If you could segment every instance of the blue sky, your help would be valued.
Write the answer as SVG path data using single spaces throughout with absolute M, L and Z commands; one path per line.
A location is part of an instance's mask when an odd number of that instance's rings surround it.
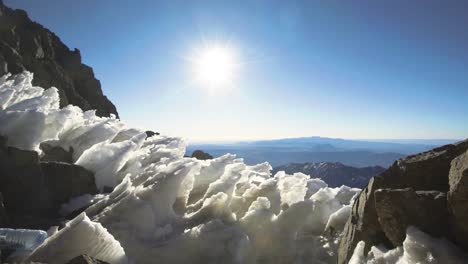
M 27 10 L 30 17 L 53 31 L 71 48 L 80 48 L 84 63 L 93 67 L 95 74 L 102 84 L 104 92 L 115 104 L 122 119 L 131 125 L 197 141 L 282 138 L 286 137 L 317 136 L 352 138 L 466 138 L 468 134 L 468 18 L 468 1 L 269 1 L 198 1 L 42 0 L 4 0 L 6 5 Z M 205 42 L 230 43 L 242 64 L 232 88 L 213 93 L 193 83 L 192 64 L 185 59 Z

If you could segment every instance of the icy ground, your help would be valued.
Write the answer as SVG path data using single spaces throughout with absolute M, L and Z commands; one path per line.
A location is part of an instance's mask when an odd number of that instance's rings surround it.
M 30 256 L 30 260 L 60 263 L 84 253 L 112 263 L 335 263 L 339 236 L 350 213 L 353 199 L 360 190 L 347 187 L 329 188 L 325 182 L 300 173 L 290 175 L 280 172 L 272 177 L 269 163 L 248 166 L 234 156 L 229 154 L 207 161 L 185 158 L 185 142 L 178 137 L 158 136 L 147 138 L 143 130 L 130 128 L 114 117 L 105 118 L 97 117 L 94 111 L 83 112 L 79 107 L 70 106 L 60 109 L 57 88 L 44 89 L 31 86 L 33 75 L 27 72 L 13 76 L 6 75 L 0 78 L 0 135 L 7 135 L 9 145 L 23 149 L 31 149 L 40 152 L 39 145 L 43 142 L 73 150 L 73 162 L 95 172 L 97 188 L 115 187 L 113 192 L 107 195 L 78 197 L 63 206 L 62 211 L 66 212 L 87 204 L 92 204 L 86 211 L 50 237 Z M 416 251 L 403 247 L 394 255 L 399 254 L 387 262 L 375 262 L 360 255 L 360 243 L 352 263 L 396 263 L 401 258 L 410 259 L 407 255 L 430 254 L 433 247 L 428 246 Z M 436 243 L 429 239 L 413 236 L 411 242 L 416 245 Z

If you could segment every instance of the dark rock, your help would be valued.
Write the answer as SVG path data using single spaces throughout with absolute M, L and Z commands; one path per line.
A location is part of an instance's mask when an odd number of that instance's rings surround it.
M 366 241 L 366 251 L 370 249 L 372 245 L 382 244 L 389 247 L 392 245 L 381 228 L 379 223 L 375 206 L 374 194 L 375 190 L 380 189 L 382 185 L 382 177 L 374 177 L 369 182 L 368 186 L 363 189 L 353 204 L 351 215 L 346 224 L 343 231 L 340 243 L 338 255 L 338 263 L 348 263 L 349 258 L 352 256 L 355 247 L 359 241 Z
M 155 135 L 160 135 L 160 133 L 156 132 L 155 132 L 148 130 L 149 131 L 145 131 L 145 132 L 147 136 L 147 138 L 151 137 Z
M 3 201 L 3 197 L 1 193 L 0 194 L 0 227 L 5 227 L 8 223 L 9 222 L 7 213 L 5 209 Z
M 26 70 L 33 72 L 34 76 L 33 84 L 44 88 L 57 87 L 59 91 L 61 106 L 72 104 L 80 107 L 84 110 L 96 109 L 99 116 L 106 116 L 113 114 L 118 115 L 115 107 L 102 92 L 100 82 L 95 77 L 92 69 L 81 62 L 80 51 L 76 49 L 72 51 L 53 33 L 39 24 L 30 20 L 25 11 L 21 10 L 13 10 L 0 3 L 0 56 L 0 76 L 8 72 L 16 74 Z
M 41 161 L 54 161 L 72 163 L 73 161 L 72 157 L 73 153 L 73 149 L 71 147 L 69 151 L 67 151 L 62 148 L 58 146 L 52 146 L 46 143 L 42 143 L 41 142 L 40 147 L 43 152 L 43 154 L 40 158 Z
M 339 187 L 343 185 L 351 187 L 363 188 L 367 185 L 371 177 L 375 176 L 385 171 L 385 168 L 378 166 L 374 166 L 358 168 L 356 167 L 348 166 L 338 162 L 318 162 L 316 163 L 291 163 L 276 167 L 272 170 L 272 175 L 279 171 L 284 171 L 289 174 L 292 174 L 297 172 L 301 172 L 311 176 L 311 178 L 319 178 L 326 182 L 331 187 Z
M 415 191 L 409 187 L 405 189 L 380 189 L 375 191 L 375 206 L 379 223 L 386 236 L 390 241 L 394 247 L 401 246 L 406 236 L 406 229 L 410 226 L 416 226 L 422 231 L 436 237 L 446 236 L 449 233 L 448 228 L 448 215 L 446 194 L 438 191 Z
M 446 145 L 432 150 L 398 160 L 387 170 L 378 176 L 374 177 L 363 190 L 353 204 L 353 209 L 344 229 L 340 243 L 338 257 L 338 263 L 343 264 L 348 262 L 354 251 L 354 249 L 358 242 L 362 240 L 366 243 L 365 252 L 367 253 L 371 246 L 381 244 L 391 247 L 392 244 L 386 235 L 378 220 L 375 204 L 374 192 L 378 189 L 394 189 L 411 188 L 416 191 L 433 190 L 445 193 L 449 191 L 449 172 L 452 160 L 464 152 L 468 149 L 468 139 L 455 144 Z M 446 237 L 451 237 L 451 234 L 447 234 Z
M 192 154 L 192 156 L 190 157 L 195 158 L 200 160 L 204 160 L 213 159 L 213 158 L 214 157 L 209 154 L 201 150 L 195 150 Z
M 82 167 L 77 165 L 59 162 L 40 162 L 44 177 L 46 186 L 48 187 L 53 204 L 61 204 L 67 202 L 70 198 L 86 194 L 97 194 L 98 190 L 95 184 L 94 174 Z
M 451 215 L 451 224 L 456 241 L 460 244 L 468 251 L 468 151 L 451 161 L 452 162 L 449 177 L 450 190 L 448 194 L 448 202 Z
M 0 191 L 3 196 L 5 208 L 9 215 L 13 218 L 18 215 L 26 217 L 30 215 L 39 215 L 43 212 L 48 212 L 51 208 L 51 203 L 45 187 L 44 177 L 39 163 L 39 159 L 37 153 L 33 151 L 27 151 L 1 145 L 0 148 Z
M 1 249 L 0 256 L 0 263 L 9 263 L 8 258 L 10 256 L 16 251 L 13 249 L 5 248 L 7 249 Z
M 66 263 L 68 264 L 105 264 L 108 262 L 101 261 L 87 255 L 81 255 L 77 257 L 76 257 L 71 260 Z
M 468 139 L 455 144 L 446 145 L 426 152 L 406 157 L 395 162 L 387 171 L 382 174 L 385 180 L 386 187 L 393 188 L 400 188 L 411 187 L 416 190 L 437 190 L 443 192 L 448 192 L 449 186 L 448 176 L 452 160 L 464 152 L 468 149 Z
M 114 187 L 107 186 L 103 186 L 103 190 L 102 188 L 103 193 L 109 193 L 113 192 L 114 188 Z
M 22 150 L 11 147 L 7 147 L 5 138 L 0 137 L 0 192 L 3 196 L 3 204 L 9 220 L 4 227 L 19 228 L 38 229 L 47 230 L 50 226 L 59 225 L 62 220 L 58 214 L 59 207 L 62 203 L 67 202 L 70 198 L 88 193 L 97 193 L 93 174 L 79 166 L 71 164 L 55 162 L 39 162 L 38 152 Z

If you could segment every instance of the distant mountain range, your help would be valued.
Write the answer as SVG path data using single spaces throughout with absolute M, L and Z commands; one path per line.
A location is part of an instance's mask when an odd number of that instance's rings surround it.
M 375 166 L 359 168 L 348 166 L 338 162 L 321 162 L 317 163 L 291 163 L 286 165 L 275 167 L 273 170 L 273 174 L 279 171 L 284 171 L 288 174 L 292 174 L 297 172 L 301 172 L 309 175 L 313 178 L 319 178 L 327 182 L 330 187 L 338 187 L 345 185 L 352 187 L 362 188 L 367 185 L 370 178 L 383 172 L 386 169 L 380 166 Z
M 273 167 L 290 163 L 327 162 L 339 162 L 346 165 L 358 167 L 377 166 L 388 167 L 397 159 L 404 157 L 408 155 L 426 151 L 438 146 L 454 142 L 457 140 L 395 140 L 395 142 L 388 140 L 379 141 L 365 140 L 352 140 L 335 138 L 315 137 L 305 137 L 301 138 L 293 138 L 273 140 L 245 141 L 230 143 L 216 143 L 190 144 L 187 149 L 189 153 L 199 149 L 207 152 L 216 157 L 228 153 L 233 153 L 244 159 L 247 164 L 255 164 L 266 161 L 270 162 Z

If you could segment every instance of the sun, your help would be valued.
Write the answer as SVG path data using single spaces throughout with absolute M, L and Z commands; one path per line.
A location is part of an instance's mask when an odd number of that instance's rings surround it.
M 239 64 L 234 51 L 233 48 L 227 45 L 216 44 L 207 45 L 196 51 L 191 60 L 192 62 L 193 71 L 196 82 L 209 88 L 214 89 L 222 89 L 233 85 L 238 69 Z

